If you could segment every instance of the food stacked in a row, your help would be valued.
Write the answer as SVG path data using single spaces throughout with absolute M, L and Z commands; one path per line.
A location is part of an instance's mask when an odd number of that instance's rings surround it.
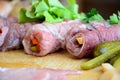
M 117 40 L 119 40 L 120 38 L 119 34 L 120 30 L 120 25 L 109 25 L 107 22 L 103 21 L 93 21 L 89 23 L 85 24 L 81 22 L 83 21 L 77 20 L 69 20 L 57 23 L 44 23 L 46 22 L 40 23 L 31 23 L 19 24 L 16 19 L 10 18 L 7 19 L 1 18 L 1 51 L 3 51 L 11 49 L 18 48 L 18 43 L 19 45 L 22 41 L 25 49 L 26 53 L 31 54 L 38 56 L 43 56 L 47 54 L 55 51 L 61 48 L 65 49 L 65 48 L 72 54 L 80 58 L 86 56 L 92 52 L 96 45 L 102 42 Z M 13 44 L 13 48 L 12 46 Z M 7 29 L 4 29 L 5 28 Z M 7 42 L 4 42 L 5 41 Z

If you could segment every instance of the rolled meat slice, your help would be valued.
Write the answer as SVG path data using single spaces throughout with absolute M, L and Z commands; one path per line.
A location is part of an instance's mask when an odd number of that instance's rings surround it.
M 0 47 L 0 51 L 6 51 L 11 50 L 18 49 L 22 47 L 22 41 L 28 29 L 32 24 L 28 23 L 22 24 L 14 23 L 12 24 L 7 27 L 2 27 L 2 34 L 4 35 L 0 35 L 0 40 L 2 40 L 2 44 L 0 41 L 1 44 Z M 6 30 L 3 28 L 8 28 Z
M 66 21 L 58 23 L 52 23 L 54 24 L 47 23 L 37 24 L 31 27 L 28 31 L 24 39 L 23 40 L 23 44 L 25 51 L 27 54 L 31 54 L 37 56 L 44 56 L 48 54 L 49 53 L 54 52 L 61 48 L 64 49 L 65 49 L 65 38 L 67 33 L 72 27 L 76 27 L 80 25 L 81 23 L 81 21 L 79 20 L 74 20 L 72 21 Z
M 66 39 L 66 48 L 69 52 L 70 53 L 78 58 L 89 57 L 87 56 L 92 56 L 92 51 L 94 50 L 95 46 L 102 42 L 117 40 L 120 40 L 120 25 L 112 26 L 108 25 L 105 21 L 104 23 L 102 22 L 93 22 L 88 25 L 92 25 L 89 27 L 85 29 L 87 30 L 81 30 L 80 28 L 76 27 L 73 28 L 75 29 L 71 29 L 68 33 Z M 86 26 L 89 24 L 85 24 Z
M 32 24 L 32 23 L 18 24 L 17 19 L 18 18 L 9 17 L 11 18 L 0 18 L 0 51 L 5 51 L 10 50 L 17 49 L 21 48 L 22 42 L 23 39 L 28 29 Z
M 5 40 L 6 36 L 8 33 L 9 28 L 5 26 L 4 27 L 0 27 L 0 46 L 2 46 Z

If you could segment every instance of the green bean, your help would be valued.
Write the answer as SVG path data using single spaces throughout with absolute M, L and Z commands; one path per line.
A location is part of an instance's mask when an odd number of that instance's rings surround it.
M 118 55 L 116 55 L 109 60 L 108 61 L 112 66 L 119 57 L 120 59 L 120 51 Z
M 120 55 L 119 58 L 117 58 L 113 64 L 113 65 L 115 68 L 120 67 Z
M 82 69 L 91 69 L 101 65 L 101 64 L 105 62 L 109 59 L 113 57 L 115 55 L 119 54 L 120 49 L 120 45 L 115 45 L 117 46 L 112 49 L 97 57 L 92 59 L 87 62 L 83 63 L 81 66 Z

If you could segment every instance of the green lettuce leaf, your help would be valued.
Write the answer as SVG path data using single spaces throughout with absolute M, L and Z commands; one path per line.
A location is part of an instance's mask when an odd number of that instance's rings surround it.
M 18 19 L 19 23 L 30 22 L 38 22 L 39 19 L 35 18 L 30 18 L 25 15 L 27 11 L 25 8 L 21 8 L 20 12 L 19 13 L 18 17 L 19 21 Z
M 61 8 L 65 8 L 60 2 L 59 0 L 48 0 L 48 3 L 50 7 L 56 7 Z
M 43 22 L 43 21 L 52 23 L 53 22 L 59 22 L 64 20 L 65 19 L 74 19 L 79 18 L 80 14 L 79 16 L 78 9 L 78 5 L 76 4 L 76 0 L 68 0 L 68 4 L 69 3 L 67 6 L 63 6 L 62 3 L 61 4 L 59 0 L 39 0 L 37 1 L 32 1 L 31 4 L 31 9 L 30 11 L 24 8 L 22 8 L 19 12 L 19 18 L 18 16 L 19 23 L 31 22 L 34 21 L 32 22 L 36 21 L 39 22 Z
M 49 8 L 46 2 L 42 0 L 43 1 L 39 2 L 37 6 L 36 5 L 35 13 L 45 11 L 49 9 Z
M 113 13 L 113 15 L 111 15 L 109 21 L 111 25 L 116 24 L 120 24 L 120 11 L 118 11 L 118 14 Z
M 92 8 L 88 13 L 84 13 L 84 15 L 82 12 L 82 17 L 80 17 L 83 22 L 85 23 L 89 23 L 95 20 L 98 21 L 104 21 L 104 19 L 95 8 Z

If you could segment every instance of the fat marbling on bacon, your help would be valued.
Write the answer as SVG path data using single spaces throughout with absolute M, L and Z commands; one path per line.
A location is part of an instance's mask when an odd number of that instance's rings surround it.
M 65 49 L 65 38 L 67 33 L 72 27 L 76 27 L 80 25 L 81 23 L 81 21 L 79 20 L 71 20 L 69 21 L 65 21 L 57 23 L 45 23 L 33 25 L 27 32 L 26 35 L 23 40 L 23 44 L 25 51 L 27 54 L 31 54 L 37 56 L 44 56 L 48 54 L 49 53 L 54 52 L 61 48 L 64 49 Z M 32 44 L 32 39 L 35 39 L 33 38 L 37 39 L 39 47 L 39 51 L 33 51 L 30 49 Z
M 96 22 L 96 21 L 89 24 L 90 25 L 88 29 L 84 30 L 79 29 L 81 28 L 75 27 L 71 30 L 69 31 L 67 36 L 66 39 L 66 49 L 73 55 L 79 58 L 87 57 L 92 55 L 92 51 L 94 50 L 95 46 L 102 42 L 112 41 L 116 40 L 120 40 L 120 25 L 115 25 L 111 26 L 105 22 Z M 83 40 L 81 44 L 78 43 L 77 38 L 82 38 L 82 40 Z M 87 26 L 87 24 L 84 24 L 84 26 Z

